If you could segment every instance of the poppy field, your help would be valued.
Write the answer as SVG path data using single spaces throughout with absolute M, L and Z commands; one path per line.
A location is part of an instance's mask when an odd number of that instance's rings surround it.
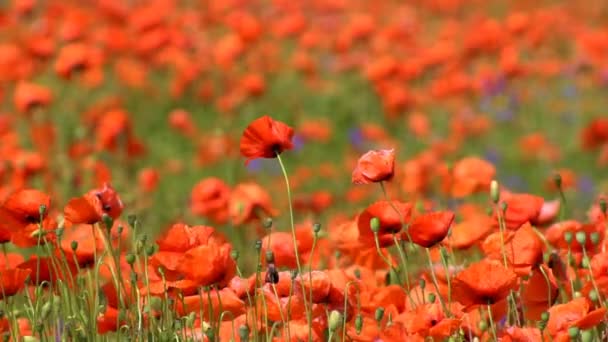
M 368 1 L 364 0 L 139 0 L 13 0 L 0 2 L 0 333 L 2 341 L 397 341 L 502 341 L 507 342 L 608 341 L 608 5 L 605 1 L 461 0 Z

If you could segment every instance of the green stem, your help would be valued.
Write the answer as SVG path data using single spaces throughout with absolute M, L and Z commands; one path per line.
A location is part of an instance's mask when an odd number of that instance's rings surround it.
M 277 160 L 281 168 L 286 186 L 289 207 L 290 223 L 292 237 L 294 250 L 296 261 L 298 273 L 300 276 L 302 273 L 302 269 L 299 256 L 298 246 L 295 228 L 294 215 L 292 202 L 292 198 L 289 180 L 287 172 L 279 153 L 276 153 Z M 312 320 L 310 311 L 305 296 L 303 296 L 303 300 L 306 313 L 307 321 L 308 325 L 311 326 Z M 312 336 L 309 334 L 309 341 L 312 341 Z M 301 284 L 303 289 L 304 290 L 303 284 Z

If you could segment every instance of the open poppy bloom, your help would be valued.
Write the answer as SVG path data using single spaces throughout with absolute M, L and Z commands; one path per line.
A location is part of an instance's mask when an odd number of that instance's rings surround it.
M 352 184 L 367 184 L 391 180 L 394 174 L 395 153 L 393 148 L 389 150 L 384 150 L 370 151 L 366 153 L 358 160 L 357 165 L 352 174 Z
M 38 242 L 43 243 L 39 238 L 39 233 L 45 233 L 47 242 L 52 236 L 47 234 L 57 227 L 54 219 L 48 216 L 50 204 L 50 196 L 37 190 L 29 189 L 23 189 L 11 194 L 0 208 L 0 242 L 11 242 L 21 247 L 28 247 L 35 246 Z
M 588 299 L 581 297 L 564 304 L 559 304 L 552 307 L 548 310 L 549 316 L 545 333 L 551 337 L 554 341 L 568 341 L 568 330 L 572 327 L 576 327 L 582 330 L 590 329 L 605 321 L 606 312 L 606 308 L 600 308 L 593 310 L 591 304 Z
M 452 196 L 459 198 L 467 196 L 477 192 L 486 191 L 489 189 L 491 181 L 494 179 L 496 172 L 495 167 L 489 162 L 476 157 L 468 157 L 460 160 L 456 163 L 452 169 L 451 176 L 450 192 Z
M 471 265 L 456 276 L 452 282 L 452 294 L 455 299 L 467 308 L 479 305 L 489 305 L 497 303 L 506 298 L 509 293 L 517 287 L 518 281 L 517 275 L 511 270 L 505 267 L 498 261 L 487 259 L 484 259 Z
M 294 134 L 294 130 L 283 122 L 277 121 L 268 116 L 263 116 L 250 123 L 243 133 L 240 143 L 240 149 L 241 155 L 247 158 L 246 165 L 252 160 L 258 158 L 274 158 L 283 151 L 293 149 L 292 139 Z
M 493 216 L 495 226 L 499 226 L 499 217 L 503 220 L 507 229 L 515 230 L 517 229 L 527 222 L 534 224 L 539 217 L 545 200 L 541 197 L 528 194 L 517 194 L 502 192 L 500 201 L 506 205 L 506 210 L 503 212 L 500 204 L 495 208 Z
M 455 217 L 454 213 L 448 211 L 434 212 L 421 215 L 413 218 L 406 232 L 404 232 L 404 238 L 407 239 L 411 238 L 411 242 L 425 248 L 428 248 L 440 242 L 446 237 Z
M 95 189 L 90 191 L 81 197 L 71 199 L 64 209 L 65 225 L 70 226 L 74 224 L 95 224 L 101 220 L 104 213 L 114 219 L 119 217 L 124 207 L 120 198 L 115 190 L 107 182 L 99 189 Z
M 542 263 L 544 244 L 540 238 L 529 223 L 526 223 L 516 231 L 505 231 L 503 235 L 501 232 L 494 233 L 487 237 L 483 244 L 482 248 L 488 258 L 500 261 L 503 261 L 503 249 L 504 255 L 510 267 L 519 275 L 528 275 L 532 269 L 536 267 Z
M 378 220 L 379 225 L 377 234 L 380 246 L 383 247 L 389 246 L 394 244 L 393 235 L 400 233 L 404 225 L 408 223 L 410 218 L 412 207 L 411 203 L 404 203 L 396 201 L 380 201 L 371 205 L 360 214 L 357 219 L 357 227 L 359 231 L 359 240 L 367 244 L 374 245 L 374 233 L 371 226 L 371 220 L 375 218 Z
M 266 190 L 256 183 L 249 182 L 239 184 L 234 188 L 230 194 L 228 209 L 229 216 L 233 224 L 238 225 L 258 219 L 275 216 L 279 213 L 272 205 L 270 195 Z

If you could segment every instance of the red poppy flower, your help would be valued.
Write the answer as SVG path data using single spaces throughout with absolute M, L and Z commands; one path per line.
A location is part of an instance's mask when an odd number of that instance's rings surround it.
M 384 150 L 370 151 L 366 153 L 358 160 L 357 165 L 352 174 L 352 184 L 366 184 L 391 180 L 395 172 L 394 171 L 395 153 L 393 148 L 389 150 Z
M 477 305 L 483 305 L 494 304 L 506 298 L 510 291 L 515 289 L 518 283 L 517 275 L 511 270 L 505 267 L 498 261 L 488 259 L 484 259 L 471 265 L 467 268 L 459 273 L 452 282 L 452 294 L 455 299 L 466 307 L 471 307 Z
M 455 197 L 465 197 L 474 193 L 489 190 L 490 184 L 494 178 L 496 173 L 495 167 L 490 163 L 482 159 L 475 157 L 468 157 L 460 160 L 456 163 L 452 169 L 451 175 L 450 190 L 451 195 Z
M 191 249 L 184 253 L 178 266 L 178 271 L 184 274 L 186 278 L 195 281 L 201 286 L 206 286 L 214 284 L 228 284 L 236 272 L 236 265 L 234 261 L 230 256 L 231 248 L 230 244 L 226 243 L 211 242 L 206 245 L 202 245 Z M 198 266 L 205 263 L 205 267 Z
M 50 203 L 50 197 L 40 191 L 31 189 L 25 189 L 16 192 L 9 196 L 0 208 L 0 243 L 11 241 L 18 244 L 23 247 L 37 244 L 37 237 L 29 236 L 39 229 L 39 224 L 43 222 L 43 230 L 49 230 L 54 229 L 54 221 L 47 219 Z M 40 212 L 41 207 L 47 208 L 44 212 Z
M 233 224 L 238 225 L 267 216 L 276 216 L 279 212 L 272 206 L 270 194 L 256 183 L 241 183 L 236 186 L 230 194 L 229 211 L 230 218 L 232 219 Z
M 81 197 L 71 199 L 64 209 L 65 223 L 69 226 L 73 224 L 93 224 L 98 222 L 102 219 L 102 215 L 106 214 L 114 219 L 118 218 L 124 208 L 122 201 L 115 190 L 107 182 L 99 189 L 95 189 L 90 191 Z
M 503 212 L 500 204 L 495 208 L 493 216 L 495 226 L 499 226 L 499 217 L 501 217 L 504 221 L 506 228 L 513 230 L 517 229 L 527 222 L 534 224 L 539 218 L 544 203 L 544 199 L 541 197 L 528 194 L 521 194 L 501 193 L 501 203 L 506 204 L 506 211 Z
M 177 301 L 177 312 L 181 314 L 186 314 L 192 312 L 203 312 L 203 319 L 210 320 L 208 319 L 218 320 L 221 315 L 224 320 L 228 320 L 245 312 L 245 302 L 238 298 L 234 292 L 229 288 L 224 288 L 220 290 L 213 290 L 199 294 L 184 297 L 183 299 Z M 233 315 L 222 315 L 223 312 L 229 312 Z M 212 311 L 208 309 L 212 307 Z
M 593 149 L 598 147 L 607 142 L 608 142 L 608 118 L 595 118 L 586 126 L 582 132 L 582 144 L 585 149 Z
M 509 265 L 517 274 L 524 275 L 529 274 L 532 269 L 542 263 L 544 245 L 541 239 L 528 222 L 516 231 L 505 231 L 501 238 L 501 232 L 494 233 L 486 238 L 482 247 L 488 258 L 500 261 L 503 261 L 503 251 Z
M 576 327 L 582 330 L 586 330 L 592 328 L 605 320 L 606 312 L 606 308 L 599 308 L 594 310 L 590 310 L 592 307 L 586 298 L 581 297 L 564 304 L 559 304 L 552 307 L 548 310 L 549 314 L 549 321 L 547 322 L 546 333 L 557 341 L 568 341 L 568 328 Z
M 175 223 L 161 235 L 156 241 L 160 251 L 179 252 L 183 252 L 195 247 L 208 244 L 211 239 L 213 239 L 218 242 L 225 242 L 226 240 L 223 236 L 212 227 L 206 226 L 190 226 L 183 223 Z
M 410 218 L 412 207 L 411 203 L 404 203 L 396 201 L 381 201 L 373 204 L 368 207 L 358 216 L 357 225 L 359 232 L 359 240 L 373 246 L 374 242 L 374 233 L 372 232 L 370 223 L 373 218 L 377 218 L 379 221 L 378 237 L 380 246 L 385 247 L 394 244 L 393 234 L 399 234 L 404 224 L 408 223 Z
M 404 238 L 411 238 L 411 242 L 418 244 L 420 246 L 427 248 L 432 246 L 442 241 L 447 235 L 448 231 L 454 220 L 456 214 L 447 211 L 424 214 L 416 217 L 412 220 L 407 230 L 407 233 L 404 233 Z
M 268 116 L 263 116 L 250 123 L 243 133 L 240 143 L 240 149 L 241 155 L 247 158 L 246 165 L 252 160 L 258 158 L 274 158 L 283 151 L 293 149 L 292 139 L 294 134 L 294 130 L 283 122 L 277 121 Z
M 25 280 L 29 277 L 32 272 L 30 269 L 13 268 L 0 271 L 0 298 L 4 299 L 14 295 L 21 291 L 25 286 Z
M 22 81 L 17 84 L 14 94 L 14 104 L 18 111 L 22 113 L 27 113 L 36 106 L 48 106 L 52 100 L 52 93 L 48 88 L 32 83 Z
M 198 216 L 206 217 L 215 222 L 220 223 L 226 222 L 228 218 L 228 206 L 230 198 L 230 189 L 220 178 L 207 178 L 202 180 L 194 186 L 191 192 L 191 196 L 190 209 L 192 213 Z

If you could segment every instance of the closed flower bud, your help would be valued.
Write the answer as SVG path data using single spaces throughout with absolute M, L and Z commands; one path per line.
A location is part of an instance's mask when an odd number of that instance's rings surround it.
M 334 332 L 339 328 L 342 323 L 342 315 L 337 310 L 333 310 L 330 312 L 328 324 L 329 330 L 330 332 Z
M 362 330 L 363 326 L 363 318 L 361 314 L 358 314 L 356 317 L 355 322 L 355 326 L 357 334 L 360 334 Z
M 383 307 L 380 307 L 376 309 L 375 314 L 375 320 L 378 322 L 380 322 L 383 318 L 385 310 Z
M 499 185 L 497 181 L 496 180 L 492 180 L 490 184 L 490 192 L 491 198 L 493 203 L 496 204 L 499 202 Z
M 370 221 L 370 227 L 373 233 L 378 233 L 380 229 L 380 221 L 377 217 L 373 217 Z
M 581 245 L 584 245 L 586 242 L 586 236 L 585 232 L 581 231 L 580 231 L 575 234 L 576 241 Z
M 134 254 L 130 253 L 128 253 L 127 255 L 126 253 L 125 259 L 128 264 L 132 266 L 134 263 L 136 259 Z

